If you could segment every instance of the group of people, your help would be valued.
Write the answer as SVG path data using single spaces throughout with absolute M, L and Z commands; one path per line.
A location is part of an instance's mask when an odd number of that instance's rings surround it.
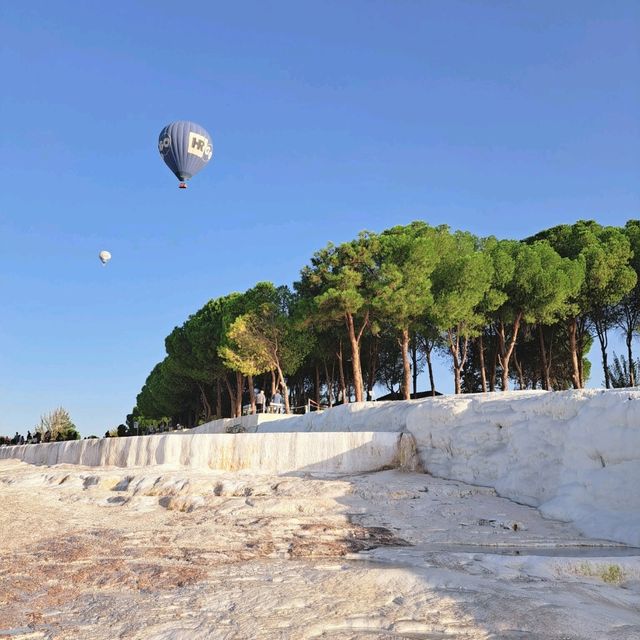
M 255 392 L 256 413 L 264 413 L 268 412 L 273 413 L 283 413 L 284 409 L 283 398 L 279 391 L 276 391 L 271 398 L 270 402 L 267 405 L 267 399 L 263 389 L 257 389 Z
M 46 431 L 43 436 L 40 432 L 36 432 L 32 435 L 30 431 L 28 431 L 26 437 L 18 432 L 17 431 L 13 437 L 4 436 L 0 436 L 0 445 L 5 445 L 10 446 L 15 445 L 34 444 L 38 444 L 42 442 L 48 442 L 52 441 L 52 435 L 50 431 Z

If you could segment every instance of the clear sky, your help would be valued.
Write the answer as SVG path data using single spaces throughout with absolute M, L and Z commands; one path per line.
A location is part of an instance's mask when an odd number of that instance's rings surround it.
M 83 435 L 101 434 L 123 421 L 152 367 L 164 357 L 164 336 L 212 297 L 243 290 L 262 280 L 291 284 L 316 249 L 353 238 L 362 228 L 374 231 L 420 219 L 485 235 L 520 238 L 553 225 L 587 218 L 618 226 L 640 215 L 640 5 L 635 1 L 369 0 L 191 2 L 141 1 L 121 2 L 31 1 L 2 3 L 0 22 L 2 157 L 4 183 L 0 195 L 0 434 L 32 429 L 41 414 L 63 404 Z M 164 125 L 176 119 L 194 120 L 210 131 L 214 142 L 214 160 L 182 190 L 157 153 L 157 136 Z M 437 368 L 437 388 L 451 391 L 451 376 L 446 361 Z M 104 248 L 114 255 L 105 269 L 96 256 Z M 594 386 L 603 379 L 594 353 Z

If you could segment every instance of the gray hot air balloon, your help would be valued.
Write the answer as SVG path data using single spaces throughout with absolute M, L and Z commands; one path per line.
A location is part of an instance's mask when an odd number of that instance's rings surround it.
M 183 189 L 187 187 L 186 182 L 204 167 L 211 159 L 213 152 L 211 136 L 204 128 L 197 124 L 189 121 L 175 121 L 164 127 L 159 136 L 158 149 L 164 161 L 180 182 L 179 187 Z
M 111 258 L 111 253 L 108 251 L 104 250 L 99 253 L 99 258 L 103 265 L 106 265 Z

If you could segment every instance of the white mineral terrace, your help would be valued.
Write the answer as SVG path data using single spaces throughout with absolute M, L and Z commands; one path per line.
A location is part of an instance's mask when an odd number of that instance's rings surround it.
M 584 534 L 640 546 L 640 389 L 630 390 L 591 390 L 556 392 L 517 392 L 438 397 L 415 401 L 352 404 L 301 416 L 255 416 L 211 422 L 188 432 L 151 436 L 91 440 L 0 448 L 0 458 L 17 458 L 33 464 L 53 465 L 62 463 L 95 466 L 139 466 L 166 464 L 202 469 L 262 471 L 272 473 L 304 472 L 345 474 L 371 471 L 391 466 L 413 467 L 412 450 L 415 445 L 422 468 L 435 476 L 494 488 L 501 496 L 539 508 L 545 516 L 573 523 Z M 239 423 L 250 433 L 228 434 L 223 432 Z
M 197 434 L 188 433 L 119 438 L 92 439 L 0 448 L 0 458 L 16 458 L 36 465 L 74 464 L 88 466 L 140 467 L 155 465 L 165 465 L 224 471 L 248 471 L 270 473 L 298 473 L 347 474 L 378 470 L 387 467 L 411 468 L 414 464 L 415 447 L 409 434 L 381 432 L 307 433 Z M 400 443 L 403 439 L 408 443 L 406 447 Z

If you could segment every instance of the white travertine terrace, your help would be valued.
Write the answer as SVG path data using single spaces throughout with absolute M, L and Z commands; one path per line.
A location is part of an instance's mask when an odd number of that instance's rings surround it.
M 494 488 L 502 496 L 540 509 L 545 516 L 574 523 L 584 534 L 640 546 L 640 389 L 550 392 L 532 391 L 445 396 L 405 402 L 358 403 L 337 407 L 327 411 L 297 416 L 251 416 L 208 423 L 188 432 L 151 436 L 94 440 L 0 448 L 0 458 L 18 458 L 30 463 L 132 466 L 167 464 L 225 470 L 249 469 L 276 472 L 362 473 L 388 466 L 415 467 L 410 454 L 416 444 L 420 465 L 435 476 Z M 249 433 L 223 434 L 224 430 L 239 424 Z
M 168 434 L 136 437 L 93 439 L 0 448 L 0 458 L 17 458 L 28 463 L 43 465 L 72 464 L 90 466 L 138 467 L 156 465 L 168 465 L 199 469 L 211 469 L 223 471 L 235 471 L 246 470 L 269 473 L 305 472 L 331 474 L 361 473 L 388 467 L 412 466 L 411 454 L 415 451 L 411 437 L 398 433 L 375 432 L 341 433 L 290 433 L 219 434 Z M 401 446 L 402 438 L 412 441 Z M 406 458 L 400 458 L 408 450 Z
M 351 404 L 320 413 L 313 413 L 258 425 L 258 431 L 402 431 L 410 433 L 416 440 L 421 466 L 435 476 L 494 488 L 500 495 L 524 504 L 538 507 L 545 516 L 574 523 L 585 534 L 640 546 L 640 392 L 640 388 L 608 390 L 577 390 L 558 392 L 530 391 L 444 396 L 413 401 Z

